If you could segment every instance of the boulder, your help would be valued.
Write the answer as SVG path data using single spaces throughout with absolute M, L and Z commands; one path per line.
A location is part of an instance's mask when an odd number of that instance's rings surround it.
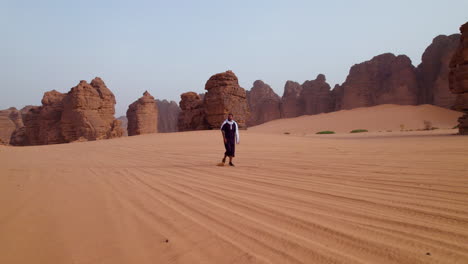
M 206 124 L 208 129 L 219 129 L 220 126 L 225 119 L 228 113 L 232 113 L 240 129 L 246 128 L 246 123 L 249 117 L 249 112 L 246 95 L 246 91 L 241 87 L 239 85 L 237 76 L 231 71 L 227 71 L 225 72 L 216 74 L 210 77 L 205 86 L 206 93 L 204 97 L 204 107 Z
M 281 101 L 280 97 L 277 95 L 269 85 L 260 80 L 255 81 L 251 90 L 247 92 L 247 100 L 251 115 L 247 121 L 247 126 L 253 126 L 261 124 L 272 120 L 281 118 L 281 111 L 280 107 Z
M 126 115 L 128 120 L 128 124 L 127 128 L 128 132 L 128 136 L 140 135 L 142 134 L 155 133 L 157 132 L 158 114 L 158 110 L 156 102 L 153 96 L 149 92 L 145 91 L 142 97 L 141 97 L 129 106 Z
M 461 37 L 457 48 L 449 64 L 450 69 L 449 74 L 449 88 L 452 93 L 456 94 L 456 98 L 454 106 L 454 109 L 466 113 L 461 117 L 459 119 L 459 133 L 463 135 L 468 135 L 468 22 L 460 27 Z
M 178 121 L 178 117 L 181 110 L 177 103 L 173 101 L 161 100 L 155 100 L 158 107 L 158 132 L 162 133 L 173 132 L 177 132 Z
M 449 36 L 441 35 L 434 38 L 431 44 L 427 47 L 422 56 L 422 62 L 417 68 L 417 73 L 419 89 L 418 94 L 418 104 L 432 104 L 446 108 L 452 108 L 454 104 L 456 95 L 452 94 L 449 89 L 448 74 L 449 76 L 449 63 L 460 41 L 460 34 L 454 34 Z
M 61 120 L 62 134 L 66 142 L 89 140 L 106 139 L 123 136 L 123 132 L 119 121 L 114 118 L 115 110 L 114 106 L 116 102 L 113 94 L 99 77 L 95 77 L 89 85 L 86 81 L 81 81 L 76 87 L 72 88 L 63 101 L 64 108 Z
M 42 106 L 28 107 L 22 115 L 23 119 L 24 127 L 17 129 L 12 136 L 12 145 L 37 145 L 66 143 L 76 141 L 104 139 L 122 136 L 123 132 L 120 126 L 120 121 L 114 119 L 114 111 L 115 100 L 114 96 L 101 79 L 97 77 L 89 84 L 85 81 L 81 81 L 66 94 L 55 91 L 46 92 L 42 100 Z
M 181 110 L 178 117 L 178 131 L 183 131 L 200 130 L 207 129 L 207 125 L 205 121 L 205 112 L 203 102 L 198 94 L 194 92 L 186 92 L 181 95 L 181 100 L 179 104 Z

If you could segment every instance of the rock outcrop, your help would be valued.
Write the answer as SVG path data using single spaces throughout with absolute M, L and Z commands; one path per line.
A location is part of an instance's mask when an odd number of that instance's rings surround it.
M 33 107 L 29 107 L 26 113 L 23 114 L 23 119 L 24 127 L 17 129 L 12 136 L 12 145 L 37 145 L 66 143 L 76 141 L 94 140 L 121 137 L 123 132 L 120 126 L 120 122 L 114 119 L 114 113 L 115 97 L 100 78 L 96 78 L 89 84 L 85 81 L 81 81 L 66 94 L 55 91 L 46 92 L 42 100 L 42 106 Z
M 403 55 L 396 56 L 390 53 L 386 53 L 375 57 L 368 61 L 352 66 L 345 82 L 341 85 L 343 90 L 343 95 L 341 105 L 343 109 L 350 109 L 360 107 L 366 107 L 381 104 L 389 104 L 414 105 L 418 103 L 417 96 L 418 86 L 415 69 L 410 60 L 407 56 Z
M 161 100 L 155 100 L 158 107 L 158 132 L 162 133 L 173 132 L 178 132 L 178 117 L 181 110 L 177 103 L 173 101 Z
M 338 111 L 342 109 L 343 93 L 343 87 L 337 84 L 336 84 L 332 91 L 331 90 L 332 111 Z
M 205 117 L 208 129 L 218 129 L 220 125 L 225 119 L 228 113 L 232 113 L 240 129 L 246 128 L 246 122 L 250 115 L 246 97 L 246 92 L 243 88 L 239 86 L 237 76 L 231 71 L 226 71 L 226 72 L 213 75 L 206 83 L 205 88 L 207 91 L 204 97 L 204 103 Z
M 302 85 L 302 91 L 300 95 L 300 103 L 301 115 L 311 115 L 330 112 L 334 109 L 334 102 L 332 101 L 331 88 L 329 84 L 326 81 L 325 75 L 319 74 L 315 80 L 311 80 L 305 81 Z
M 449 85 L 450 91 L 457 95 L 456 100 L 454 105 L 454 109 L 466 113 L 461 117 L 459 119 L 459 133 L 463 135 L 468 135 L 468 22 L 460 27 L 461 37 L 457 48 L 449 64 L 450 68 L 449 77 Z
M 23 127 L 23 123 L 20 111 L 13 107 L 4 110 L 0 110 L 0 139 L 3 143 L 4 144 L 9 144 L 10 142 L 11 137 L 14 131 L 19 128 Z
M 213 75 L 206 83 L 204 88 L 208 91 L 204 95 L 200 95 L 194 92 L 188 92 L 181 95 L 181 100 L 179 104 L 181 109 L 178 120 L 178 130 L 181 131 L 211 129 L 218 129 L 221 124 L 225 119 L 228 113 L 232 113 L 240 128 L 246 128 L 246 123 L 249 116 L 249 112 L 245 90 L 239 86 L 237 76 L 231 71 L 227 71 Z
M 178 117 L 178 131 L 183 131 L 200 130 L 207 129 L 207 125 L 205 121 L 205 112 L 203 104 L 203 101 L 197 93 L 193 92 L 186 92 L 181 95 L 181 100 L 179 104 L 181 110 Z
M 422 56 L 422 62 L 417 68 L 417 74 L 419 87 L 418 96 L 418 104 L 432 104 L 447 108 L 452 108 L 454 104 L 456 95 L 452 94 L 449 89 L 448 75 L 449 73 L 449 63 L 460 41 L 460 34 L 454 34 L 449 36 L 441 35 L 434 38 L 431 44 L 427 47 Z
M 277 95 L 269 85 L 260 80 L 255 81 L 251 90 L 246 92 L 248 105 L 251 113 L 249 118 L 247 121 L 247 126 L 253 126 L 261 124 L 272 120 L 281 118 L 281 111 L 280 107 L 281 101 L 280 97 Z
M 281 117 L 286 118 L 296 117 L 302 115 L 302 111 L 300 103 L 300 96 L 302 91 L 302 87 L 299 83 L 292 81 L 288 80 L 285 85 L 283 95 L 281 99 Z
M 140 135 L 142 134 L 157 133 L 158 111 L 155 99 L 149 92 L 145 91 L 142 97 L 141 97 L 130 105 L 128 109 L 126 114 L 128 121 L 127 132 L 128 130 L 128 136 Z

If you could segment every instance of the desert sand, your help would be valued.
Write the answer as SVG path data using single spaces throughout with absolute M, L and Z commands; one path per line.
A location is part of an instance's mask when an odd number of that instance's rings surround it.
M 288 132 L 292 134 L 298 134 L 302 135 L 326 130 L 330 130 L 339 133 L 348 133 L 352 130 L 357 129 L 366 129 L 372 132 L 401 131 L 403 126 L 403 130 L 414 130 L 423 129 L 425 120 L 430 122 L 434 128 L 450 129 L 458 124 L 457 120 L 463 113 L 432 105 L 419 105 L 415 106 L 411 105 L 399 105 L 385 104 L 371 107 L 356 108 L 351 110 L 342 110 L 334 112 L 315 115 L 306 115 L 294 118 L 290 118 L 274 120 L 264 124 L 250 128 L 249 130 L 264 133 L 283 133 Z
M 241 132 L 241 143 L 237 149 L 236 167 L 216 167 L 223 153 L 222 139 L 219 131 L 202 131 L 146 135 L 90 142 L 30 147 L 0 147 L 0 263 L 70 263 L 81 264 L 110 263 L 404 263 L 468 263 L 468 137 L 456 136 L 454 129 L 411 132 L 377 132 L 391 128 L 398 130 L 401 121 L 407 126 L 420 125 L 425 118 L 403 115 L 405 107 L 393 107 L 390 112 L 394 124 L 382 117 L 370 119 L 376 109 L 341 111 L 345 116 L 335 116 L 334 128 L 326 124 L 323 129 L 333 129 L 341 133 L 334 135 L 315 135 L 315 127 L 309 127 L 309 120 L 325 115 L 278 120 Z M 443 128 L 456 124 L 457 112 L 453 116 L 431 120 L 434 126 Z M 344 133 L 353 128 L 368 128 L 370 133 L 354 134 Z M 368 116 L 369 120 L 351 127 L 348 119 L 361 120 Z M 272 124 L 280 124 L 282 128 L 270 134 Z M 288 135 L 282 134 L 286 129 L 295 133 Z M 438 116 L 440 112 L 434 110 L 432 116 Z

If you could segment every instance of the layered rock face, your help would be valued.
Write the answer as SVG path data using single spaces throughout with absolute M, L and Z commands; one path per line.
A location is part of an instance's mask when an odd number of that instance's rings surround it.
M 247 100 L 248 104 L 251 114 L 247 122 L 247 126 L 253 126 L 257 125 L 276 119 L 281 118 L 281 112 L 280 108 L 281 100 L 280 98 L 273 90 L 269 85 L 260 80 L 255 81 L 251 90 L 247 92 Z
M 454 105 L 454 109 L 466 113 L 461 117 L 459 119 L 459 133 L 463 135 L 468 135 L 468 23 L 466 23 L 460 27 L 461 34 L 462 34 L 457 48 L 449 64 L 450 68 L 449 77 L 449 85 L 450 91 L 457 95 L 456 100 Z
M 197 93 L 193 92 L 189 92 L 181 94 L 181 100 L 179 104 L 181 110 L 178 117 L 178 131 L 183 131 L 200 130 L 207 129 L 207 125 L 205 121 L 205 112 L 203 104 L 203 101 Z
M 220 125 L 225 119 L 228 113 L 232 113 L 235 119 L 238 124 L 239 128 L 246 128 L 246 122 L 250 115 L 246 97 L 246 91 L 239 86 L 237 76 L 231 71 L 226 71 L 226 72 L 213 75 L 206 83 L 205 88 L 207 91 L 204 98 L 204 103 L 205 117 L 208 129 L 218 129 Z
M 331 91 L 332 111 L 338 111 L 342 109 L 343 95 L 343 87 L 337 84 L 336 84 L 332 91 Z
M 434 38 L 431 44 L 426 49 L 422 56 L 422 62 L 417 68 L 417 74 L 419 86 L 418 97 L 418 104 L 432 104 L 447 108 L 452 108 L 454 104 L 456 96 L 450 92 L 448 79 L 449 71 L 449 63 L 460 41 L 460 34 L 455 34 L 449 36 L 441 35 Z
M 285 85 L 283 95 L 281 99 L 281 116 L 285 118 L 289 118 L 296 117 L 302 115 L 302 111 L 300 103 L 300 96 L 302 91 L 302 87 L 299 83 L 292 81 L 288 80 Z
M 54 90 L 44 93 L 42 101 L 42 106 L 31 107 L 22 115 L 24 127 L 17 129 L 12 136 L 11 145 L 39 145 L 65 143 L 61 128 L 61 119 L 63 111 L 63 101 L 66 95 Z
M 417 95 L 418 85 L 416 77 L 415 69 L 410 60 L 407 56 L 403 55 L 396 56 L 390 53 L 386 53 L 375 57 L 368 61 L 352 66 L 345 82 L 341 85 L 343 90 L 343 95 L 341 105 L 343 109 L 350 109 L 360 107 L 366 107 L 381 104 L 389 104 L 412 105 L 417 104 Z
M 178 130 L 177 125 L 178 127 L 178 117 L 181 110 L 176 102 L 172 101 L 162 100 L 155 100 L 158 107 L 158 132 L 162 133 L 173 132 L 177 132 Z
M 0 110 L 0 139 L 3 143 L 4 144 L 9 144 L 10 142 L 11 137 L 14 131 L 19 128 L 23 127 L 23 123 L 20 111 L 13 107 L 4 110 Z
M 130 105 L 128 109 L 126 114 L 128 121 L 127 132 L 128 130 L 128 136 L 140 135 L 142 134 L 155 133 L 157 132 L 158 114 L 158 109 L 154 97 L 146 91 L 145 91 L 142 97 Z
M 323 74 L 319 74 L 315 80 L 305 81 L 302 85 L 302 91 L 300 97 L 301 115 L 311 115 L 330 112 L 334 109 L 334 102 L 332 102 L 331 90 L 330 84 L 326 83 L 326 79 Z
M 104 139 L 122 136 L 123 131 L 120 126 L 120 122 L 114 119 L 114 111 L 115 99 L 112 93 L 100 78 L 96 78 L 89 84 L 85 81 L 81 81 L 78 85 L 70 90 L 67 94 L 63 94 L 54 90 L 45 93 L 40 107 L 30 107 L 27 112 L 23 114 L 23 119 L 24 127 L 17 129 L 12 137 L 12 145 L 37 145 L 66 143 L 76 141 Z
M 91 140 L 106 139 L 123 136 L 123 132 L 119 121 L 114 118 L 116 101 L 113 94 L 99 77 L 95 77 L 89 85 L 86 81 L 81 81 L 76 87 L 72 88 L 63 101 L 64 108 L 61 120 L 62 134 L 66 142 L 70 142 L 78 140 Z

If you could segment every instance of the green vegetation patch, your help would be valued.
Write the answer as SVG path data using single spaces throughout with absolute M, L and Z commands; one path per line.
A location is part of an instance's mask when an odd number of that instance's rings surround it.
M 333 131 L 321 131 L 319 132 L 315 133 L 317 134 L 335 134 L 335 132 Z
M 364 129 L 356 129 L 349 132 L 352 133 L 359 133 L 368 132 L 368 130 Z

